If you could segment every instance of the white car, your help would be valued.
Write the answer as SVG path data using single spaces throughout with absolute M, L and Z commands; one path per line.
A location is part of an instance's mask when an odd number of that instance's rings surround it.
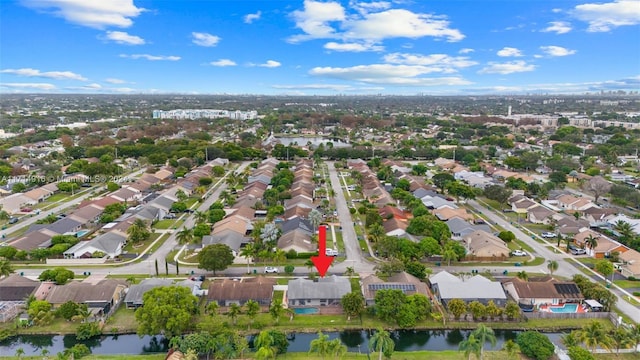
M 276 267 L 269 266 L 265 267 L 265 273 L 278 273 L 278 268 Z
M 519 250 L 514 250 L 512 253 L 513 256 L 527 256 L 527 253 L 525 251 Z
M 555 238 L 556 236 L 556 234 L 551 232 L 545 232 L 540 235 L 544 238 Z
M 326 256 L 338 256 L 338 251 L 334 249 L 327 248 L 325 251 Z

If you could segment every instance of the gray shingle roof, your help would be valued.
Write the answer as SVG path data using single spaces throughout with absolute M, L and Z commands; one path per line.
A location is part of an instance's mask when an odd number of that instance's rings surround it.
M 125 303 L 135 305 L 142 305 L 144 301 L 142 301 L 144 293 L 154 288 L 162 286 L 172 286 L 173 281 L 169 279 L 151 278 L 149 279 L 142 280 L 139 284 L 133 285 L 130 287 L 125 297 Z
M 291 300 L 306 299 L 340 299 L 346 294 L 351 292 L 351 285 L 349 279 L 338 277 L 334 275 L 325 278 L 321 278 L 316 282 L 302 278 L 289 281 L 288 287 L 287 298 Z

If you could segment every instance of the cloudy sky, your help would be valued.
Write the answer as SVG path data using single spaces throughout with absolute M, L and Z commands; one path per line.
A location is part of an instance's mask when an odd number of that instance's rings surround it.
M 114 0 L 0 0 L 0 92 L 81 93 L 302 94 L 415 94 L 452 95 L 480 94 L 575 93 L 605 90 L 640 90 L 640 0 L 597 1 L 453 0 L 324 1 L 166 0 L 158 1 Z

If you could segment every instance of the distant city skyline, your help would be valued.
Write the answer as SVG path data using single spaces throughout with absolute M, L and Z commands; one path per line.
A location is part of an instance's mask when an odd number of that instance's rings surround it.
M 31 0 L 5 0 L 0 3 L 0 93 L 200 94 L 331 95 L 401 95 L 564 94 L 640 90 L 640 0 L 596 1 L 535 1 L 461 0 L 413 1 L 399 0 L 377 1 L 237 1 Z

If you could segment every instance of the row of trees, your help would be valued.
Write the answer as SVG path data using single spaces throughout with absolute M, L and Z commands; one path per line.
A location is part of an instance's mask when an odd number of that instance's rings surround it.
M 562 336 L 561 341 L 569 350 L 569 354 L 572 360 L 590 360 L 594 359 L 593 354 L 597 348 L 607 349 L 619 355 L 619 350 L 633 348 L 637 349 L 640 344 L 640 325 L 630 326 L 619 326 L 612 329 L 605 326 L 603 322 L 596 320 L 592 320 L 580 329 L 571 332 Z M 582 351 L 578 349 L 584 350 L 583 347 L 587 348 L 591 351 Z

